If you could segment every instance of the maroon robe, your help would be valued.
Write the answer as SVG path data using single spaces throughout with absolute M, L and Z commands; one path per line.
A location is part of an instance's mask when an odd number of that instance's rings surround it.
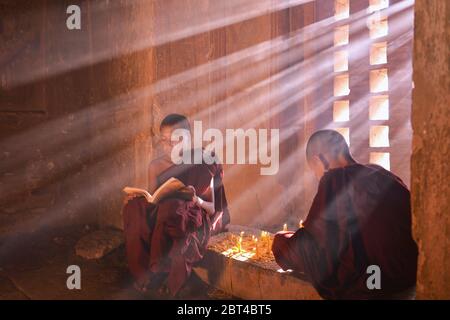
M 142 197 L 132 199 L 125 205 L 123 211 L 127 258 L 130 271 L 134 278 L 138 281 L 146 278 L 149 274 L 168 273 L 168 279 L 167 283 L 171 294 L 175 295 L 189 276 L 192 266 L 202 258 L 211 235 L 223 231 L 230 220 L 226 198 L 222 182 L 223 172 L 222 166 L 218 164 L 203 164 L 195 165 L 174 165 L 160 174 L 157 178 L 159 186 L 171 177 L 176 177 L 186 185 L 191 185 L 196 189 L 196 194 L 206 201 L 212 201 L 211 195 L 214 191 L 215 209 L 215 214 L 210 216 L 191 201 L 173 198 L 163 200 L 157 205 L 150 204 Z M 214 190 L 209 190 L 211 179 L 214 179 Z
M 343 168 L 329 170 L 320 181 L 318 189 L 303 228 L 294 233 L 290 232 L 279 233 L 275 237 L 272 249 L 277 263 L 285 270 L 290 269 L 303 274 L 311 282 L 322 297 L 328 299 L 360 299 L 383 298 L 408 289 L 415 285 L 416 277 L 418 248 L 412 237 L 411 220 L 410 194 L 407 188 L 399 178 L 379 166 L 354 164 Z M 371 265 L 379 265 L 381 272 L 381 290 L 367 288 L 366 280 L 373 273 L 368 274 L 366 268 Z

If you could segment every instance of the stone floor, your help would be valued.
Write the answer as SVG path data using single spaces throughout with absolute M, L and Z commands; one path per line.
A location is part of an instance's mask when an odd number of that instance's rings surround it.
M 76 255 L 74 248 L 78 240 L 94 230 L 85 226 L 56 230 L 46 230 L 34 235 L 23 236 L 0 242 L 0 299 L 166 299 L 170 298 L 153 290 L 143 294 L 136 291 L 132 286 L 132 282 L 127 270 L 123 245 L 101 259 L 87 260 Z M 231 299 L 231 296 L 204 283 L 193 273 L 185 286 L 180 292 L 178 298 L 185 299 Z M 67 275 L 66 270 L 69 265 L 78 265 L 81 269 L 81 290 L 69 290 L 66 286 Z

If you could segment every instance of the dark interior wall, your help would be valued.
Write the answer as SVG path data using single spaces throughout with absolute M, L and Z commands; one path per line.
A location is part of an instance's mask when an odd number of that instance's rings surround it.
M 414 66 L 414 81 L 412 119 L 414 134 L 413 138 L 412 171 L 412 199 L 414 234 L 419 246 L 419 256 L 417 290 L 417 297 L 421 299 L 450 299 L 450 202 L 449 198 L 450 186 L 448 182 L 450 169 L 449 163 L 450 145 L 450 109 L 449 105 L 450 97 L 450 54 L 449 50 L 450 32 L 449 20 L 450 12 L 450 5 L 448 1 L 430 0 L 416 0 L 415 5 Z
M 68 30 L 66 26 L 66 9 L 73 1 L 3 1 L 0 5 L 0 22 L 1 38 L 0 65 L 2 77 L 0 92 L 1 171 L 0 222 L 1 234 L 20 231 L 28 231 L 59 222 L 65 224 L 86 223 L 121 225 L 120 209 L 121 201 L 120 188 L 126 184 L 146 185 L 146 175 L 139 174 L 149 157 L 148 143 L 151 103 L 150 96 L 142 93 L 152 80 L 153 55 L 151 46 L 141 46 L 137 51 L 133 46 L 141 37 L 153 7 L 142 2 L 135 4 L 131 1 L 115 1 L 113 6 L 109 1 L 78 2 L 81 8 L 81 30 Z
M 66 29 L 67 8 L 71 1 L 5 1 L 0 5 L 2 46 L 0 51 L 1 83 L 0 127 L 2 148 L 1 207 L 0 226 L 3 234 L 34 229 L 60 222 L 64 224 L 87 223 L 121 226 L 122 187 L 129 184 L 146 187 L 146 165 L 157 152 L 153 148 L 160 120 L 169 112 L 184 112 L 193 120 L 202 120 L 205 128 L 281 128 L 282 133 L 292 125 L 292 119 L 300 119 L 281 144 L 281 161 L 291 164 L 274 176 L 260 176 L 259 166 L 241 165 L 225 165 L 225 180 L 234 222 L 244 224 L 270 224 L 291 215 L 297 219 L 305 216 L 310 199 L 301 193 L 310 185 L 303 182 L 304 163 L 302 151 L 294 152 L 306 139 L 304 117 L 307 108 L 312 108 L 312 95 L 301 96 L 280 112 L 275 111 L 285 98 L 297 90 L 301 85 L 278 95 L 272 94 L 283 88 L 292 76 L 278 79 L 275 75 L 313 55 L 312 43 L 306 40 L 313 34 L 300 34 L 296 55 L 281 55 L 270 39 L 282 39 L 315 21 L 315 2 L 287 10 L 274 4 L 273 10 L 265 10 L 241 19 L 242 10 L 232 2 L 225 4 L 223 11 L 216 9 L 217 3 L 204 0 L 184 1 L 182 8 L 177 1 L 80 1 L 82 30 Z M 265 58 L 254 57 L 255 48 L 264 45 Z M 249 9 L 261 9 L 258 1 L 250 1 Z M 307 68 L 302 63 L 300 75 Z

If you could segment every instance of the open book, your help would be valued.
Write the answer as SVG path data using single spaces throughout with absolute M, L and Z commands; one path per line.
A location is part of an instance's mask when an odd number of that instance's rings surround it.
M 157 204 L 160 201 L 167 198 L 178 198 L 188 200 L 192 199 L 193 194 L 191 190 L 187 189 L 185 185 L 179 180 L 173 177 L 171 177 L 165 182 L 151 195 L 147 190 L 139 188 L 130 187 L 126 187 L 122 190 L 127 194 L 136 194 L 142 196 L 144 196 L 149 203 Z

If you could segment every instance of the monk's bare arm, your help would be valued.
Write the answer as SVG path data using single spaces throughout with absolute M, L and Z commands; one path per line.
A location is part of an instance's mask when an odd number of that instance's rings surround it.
M 294 264 L 290 256 L 292 255 L 292 246 L 293 248 L 292 241 L 294 239 L 291 239 L 295 232 L 289 231 L 282 231 L 275 234 L 274 239 L 272 245 L 272 250 L 275 260 L 280 267 L 284 270 L 295 269 Z
M 197 205 L 204 209 L 210 215 L 214 214 L 215 213 L 215 209 L 214 190 L 214 186 L 213 179 L 211 179 L 210 189 L 212 190 L 212 202 L 206 201 L 197 196 L 196 195 L 194 200 L 195 201 Z
M 156 174 L 157 170 L 154 165 L 155 164 L 151 163 L 148 167 L 148 188 L 147 190 L 151 193 L 153 193 L 156 189 L 157 185 L 157 181 Z M 128 201 L 133 199 L 141 195 L 137 194 L 126 194 L 124 198 L 123 203 L 125 206 L 128 202 Z
M 148 186 L 147 190 L 151 193 L 152 193 L 156 190 L 157 186 L 157 171 L 158 171 L 157 167 L 154 163 L 150 163 L 148 167 Z M 141 196 L 138 194 L 126 194 L 123 202 L 125 206 L 127 204 L 129 200 L 131 200 L 136 197 Z
M 196 201 L 197 205 L 204 209 L 210 215 L 214 214 L 215 213 L 215 209 L 214 202 L 210 202 L 202 200 L 201 198 L 197 196 L 196 199 L 197 197 Z

